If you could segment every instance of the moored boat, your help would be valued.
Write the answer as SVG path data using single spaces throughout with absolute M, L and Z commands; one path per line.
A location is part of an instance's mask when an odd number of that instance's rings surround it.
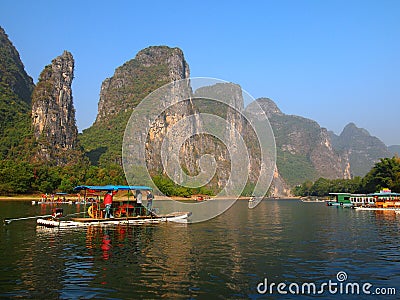
M 393 193 L 388 189 L 384 189 L 379 192 L 368 194 L 362 194 L 340 193 L 329 193 L 335 197 L 335 200 L 329 201 L 327 203 L 328 206 L 351 207 L 360 210 L 387 210 L 391 211 L 400 210 L 400 193 Z
M 86 201 L 82 200 L 80 194 L 70 194 L 63 192 L 59 192 L 57 193 L 49 195 L 47 194 L 42 194 L 40 200 L 34 200 L 32 201 L 32 205 L 48 205 L 69 204 L 85 204 Z
M 399 211 L 400 209 L 400 193 L 395 193 L 388 189 L 384 189 L 378 192 L 366 195 L 367 198 L 370 199 L 367 205 L 362 205 L 356 208 L 360 210 L 376 210 L 395 211 Z
M 330 193 L 330 195 L 333 195 L 335 199 L 330 201 L 327 201 L 326 204 L 328 206 L 342 207 L 349 208 L 353 207 L 353 203 L 350 200 L 350 195 L 352 194 L 346 193 Z

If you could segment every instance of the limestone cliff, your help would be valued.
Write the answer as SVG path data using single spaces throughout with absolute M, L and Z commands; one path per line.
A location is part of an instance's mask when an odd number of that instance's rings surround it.
M 83 131 L 80 140 L 92 163 L 96 165 L 115 163 L 121 165 L 121 152 L 123 136 L 127 122 L 134 108 L 148 95 L 160 87 L 172 81 L 188 78 L 190 73 L 188 64 L 186 62 L 182 50 L 178 48 L 172 48 L 165 46 L 152 46 L 138 52 L 134 59 L 128 61 L 116 69 L 113 76 L 104 80 L 101 86 L 100 97 L 98 105 L 98 113 L 95 123 L 89 128 Z
M 343 130 L 339 137 L 332 132 L 330 132 L 330 137 L 332 140 L 332 144 L 334 148 L 348 163 L 350 167 L 349 170 L 352 176 L 364 176 L 374 165 L 377 162 L 382 158 L 391 157 L 392 155 L 385 144 L 376 137 L 370 135 L 368 131 L 362 128 L 358 128 L 354 123 L 348 123 Z
M 71 86 L 74 74 L 74 60 L 71 53 L 65 51 L 62 55 L 55 58 L 50 65 L 46 66 L 40 75 L 38 83 L 34 90 L 32 97 L 32 122 L 34 131 L 34 135 L 39 145 L 39 150 L 37 154 L 37 158 L 44 161 L 53 162 L 57 165 L 63 165 L 68 163 L 68 151 L 75 150 L 77 143 L 77 128 L 75 120 L 75 110 L 73 104 L 72 90 Z

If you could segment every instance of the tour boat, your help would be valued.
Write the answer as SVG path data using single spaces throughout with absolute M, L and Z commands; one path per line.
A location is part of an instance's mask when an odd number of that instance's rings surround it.
M 104 204 L 99 197 L 97 201 L 91 204 L 83 213 L 88 215 L 83 217 L 74 217 L 66 219 L 62 215 L 62 208 L 57 208 L 51 217 L 47 218 L 37 218 L 37 226 L 68 228 L 66 227 L 73 227 L 107 225 L 130 224 L 134 225 L 159 223 L 166 222 L 187 223 L 192 212 L 174 212 L 166 214 L 156 214 L 154 210 L 149 207 L 149 210 L 145 207 L 129 199 L 129 195 L 131 191 L 151 191 L 152 189 L 147 186 L 129 186 L 117 185 L 95 186 L 85 186 L 77 186 L 75 190 L 80 191 L 84 191 L 84 199 L 86 199 L 87 191 L 100 193 L 109 192 L 115 193 L 119 191 L 128 191 L 128 200 L 114 200 L 112 206 L 112 216 L 107 218 L 105 216 Z
M 356 207 L 359 210 L 376 210 L 395 211 L 399 211 L 400 209 L 400 193 L 395 193 L 388 189 L 384 189 L 378 192 L 366 195 L 368 198 L 373 200 L 369 200 L 369 204 Z
M 327 206 L 331 206 L 352 207 L 358 210 L 386 210 L 391 211 L 400 210 L 400 193 L 394 193 L 388 189 L 384 189 L 379 192 L 368 194 L 362 194 L 340 193 L 329 193 L 335 196 L 335 200 L 327 202 Z

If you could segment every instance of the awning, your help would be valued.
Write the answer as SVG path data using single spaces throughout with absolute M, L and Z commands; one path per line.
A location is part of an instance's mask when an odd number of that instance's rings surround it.
M 110 191 L 129 190 L 152 190 L 152 188 L 147 186 L 137 186 L 117 185 L 110 185 L 98 186 L 84 185 L 80 185 L 82 186 L 77 186 L 73 189 L 77 191 L 84 190 L 103 191 Z

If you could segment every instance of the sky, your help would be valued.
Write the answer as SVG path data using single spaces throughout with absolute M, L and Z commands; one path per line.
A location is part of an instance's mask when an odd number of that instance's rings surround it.
M 19 52 L 27 72 L 36 83 L 41 70 L 65 50 L 71 51 L 75 60 L 75 77 L 73 83 L 73 97 L 79 131 L 91 126 L 96 117 L 101 83 L 108 77 L 112 76 L 116 68 L 134 57 L 139 50 L 154 45 L 164 45 L 181 48 L 190 67 L 191 77 L 210 77 L 236 83 L 255 98 L 264 97 L 272 99 L 284 113 L 302 116 L 316 121 L 322 126 L 339 134 L 348 123 L 352 122 L 365 129 L 388 145 L 400 145 L 400 0 L 332 0 L 200 1 L 85 1 L 79 0 L 62 1 L 0 0 L 0 23 Z

